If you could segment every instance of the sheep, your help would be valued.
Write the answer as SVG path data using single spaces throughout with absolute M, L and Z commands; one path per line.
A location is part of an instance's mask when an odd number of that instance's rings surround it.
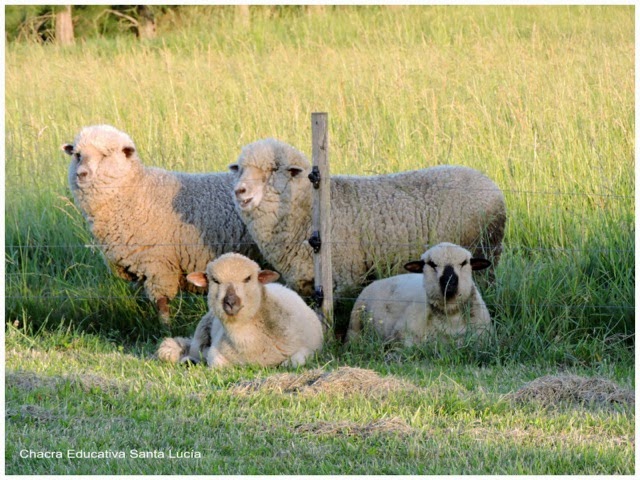
M 489 312 L 472 278 L 472 271 L 485 269 L 491 265 L 489 260 L 473 257 L 469 251 L 457 245 L 444 242 L 429 249 L 421 256 L 421 260 L 406 263 L 404 268 L 413 273 L 399 275 L 375 281 L 364 289 L 358 297 L 352 310 L 347 338 L 352 341 L 361 330 L 363 317 L 370 320 L 374 328 L 386 341 L 399 340 L 410 346 L 423 340 L 440 336 L 461 339 L 469 332 L 480 335 L 493 331 Z
M 323 331 L 319 318 L 296 293 L 282 285 L 274 283 L 279 277 L 278 273 L 268 270 L 261 270 L 257 263 L 242 255 L 228 252 L 208 264 L 205 272 L 192 272 L 186 278 L 198 287 L 208 287 L 208 312 L 201 320 L 192 339 L 176 338 L 166 338 L 159 347 L 157 353 L 159 359 L 172 362 L 198 362 L 203 358 L 210 367 L 218 368 L 232 365 L 255 364 L 262 366 L 291 365 L 295 367 L 303 365 L 311 355 L 322 347 Z
M 233 178 L 229 173 L 188 174 L 144 166 L 139 159 L 135 145 L 127 134 L 109 125 L 95 125 L 83 128 L 73 142 L 62 145 L 62 150 L 72 158 L 68 172 L 68 181 L 75 201 L 89 225 L 94 238 L 99 244 L 105 260 L 114 273 L 128 281 L 142 282 L 147 295 L 155 304 L 163 322 L 168 323 L 170 319 L 169 301 L 175 297 L 179 290 L 186 289 L 185 273 L 204 269 L 208 261 L 228 251 L 239 251 L 261 261 L 258 250 L 234 207 L 230 194 Z
M 367 281 L 377 262 L 389 262 L 392 271 L 397 271 L 404 259 L 420 255 L 424 244 L 450 241 L 469 247 L 476 254 L 490 257 L 496 265 L 500 254 L 506 216 L 504 197 L 500 189 L 486 176 L 468 167 L 443 165 L 414 171 L 368 177 L 337 175 L 331 177 L 332 241 L 332 257 L 334 285 L 338 294 L 361 288 Z M 311 166 L 304 154 L 286 143 L 273 139 L 262 139 L 244 147 L 235 163 L 228 166 L 235 176 L 234 199 L 240 215 L 264 257 L 283 277 L 287 285 L 304 295 L 312 294 L 314 276 L 312 251 L 307 240 L 311 234 L 312 185 L 307 178 Z

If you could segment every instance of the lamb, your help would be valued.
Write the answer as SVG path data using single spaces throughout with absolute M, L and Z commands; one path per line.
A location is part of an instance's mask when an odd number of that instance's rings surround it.
M 505 225 L 506 213 L 504 197 L 500 189 L 488 178 L 476 170 L 460 166 L 437 166 L 429 168 L 393 174 L 366 177 L 337 175 L 331 177 L 332 240 L 333 279 L 337 293 L 348 292 L 365 284 L 377 262 L 387 262 L 397 272 L 403 260 L 422 253 L 424 243 L 453 242 L 466 246 L 476 254 L 492 258 L 494 265 L 498 262 Z M 304 295 L 312 294 L 314 277 L 312 251 L 307 240 L 311 235 L 312 186 L 307 177 L 311 167 L 305 155 L 290 145 L 274 139 L 264 139 L 245 146 L 236 162 L 228 167 L 235 175 L 234 198 L 241 217 L 266 260 L 281 273 L 287 285 Z
M 369 319 L 374 328 L 386 341 L 399 340 L 409 346 L 427 339 L 443 336 L 460 340 L 469 332 L 479 336 L 493 331 L 489 312 L 472 278 L 472 271 L 486 269 L 491 263 L 485 259 L 472 257 L 471 252 L 459 246 L 449 243 L 441 243 L 425 251 L 420 260 L 405 264 L 405 268 L 413 273 L 394 276 L 373 282 L 361 292 L 352 310 L 347 338 L 351 341 L 362 330 L 362 319 Z
M 260 260 L 259 252 L 235 209 L 230 195 L 233 179 L 229 173 L 191 174 L 163 170 L 144 166 L 139 159 L 134 143 L 127 134 L 109 125 L 96 125 L 83 128 L 72 143 L 62 145 L 63 151 L 72 157 L 68 175 L 69 184 L 76 202 L 90 226 L 91 231 L 103 254 L 107 263 L 117 275 L 126 280 L 143 282 L 146 294 L 155 304 L 163 321 L 168 322 L 170 318 L 169 302 L 182 289 L 186 289 L 185 273 L 204 269 L 210 260 L 228 251 L 238 251 Z
M 192 339 L 179 338 L 166 338 L 156 352 L 159 359 L 172 362 L 197 362 L 204 358 L 209 366 L 214 368 L 243 364 L 255 364 L 263 366 L 290 365 L 296 367 L 304 364 L 311 355 L 322 347 L 323 335 L 321 323 L 317 316 L 296 293 L 282 285 L 271 283 L 279 279 L 279 274 L 269 270 L 261 270 L 257 263 L 242 255 L 228 252 L 207 265 L 206 272 L 194 272 L 187 276 L 189 281 L 200 287 L 208 287 L 208 312 L 201 320 Z

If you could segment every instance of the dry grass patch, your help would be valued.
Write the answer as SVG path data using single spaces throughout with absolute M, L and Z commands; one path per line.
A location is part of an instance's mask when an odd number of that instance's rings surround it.
M 609 380 L 596 377 L 588 378 L 575 375 L 549 375 L 537 379 L 527 384 L 515 392 L 507 395 L 507 399 L 519 402 L 533 401 L 545 405 L 555 405 L 562 402 L 566 402 L 586 404 L 601 404 L 606 405 L 616 403 L 633 407 L 635 403 L 635 392 L 621 387 Z
M 354 394 L 360 394 L 370 396 L 385 396 L 393 392 L 409 392 L 419 389 L 415 385 L 392 376 L 381 377 L 377 372 L 367 369 L 348 367 L 341 367 L 336 370 L 328 372 L 318 369 L 300 373 L 286 373 L 273 375 L 267 378 L 238 383 L 232 390 L 234 393 L 247 394 L 261 392 L 302 394 L 300 395 L 324 393 L 331 395 L 339 395 L 346 396 Z
M 364 424 L 349 421 L 333 422 L 319 422 L 299 425 L 294 428 L 296 433 L 303 433 L 321 435 L 367 437 L 379 433 L 403 435 L 408 435 L 414 432 L 414 429 L 408 425 L 400 418 L 390 418 Z
M 19 419 L 23 421 L 30 420 L 40 423 L 52 422 L 62 417 L 56 415 L 50 411 L 37 405 L 26 404 L 21 406 L 18 408 L 6 408 L 5 418 L 8 420 L 13 419 Z
M 94 374 L 84 374 L 53 376 L 49 376 L 39 375 L 33 372 L 21 371 L 15 371 L 5 373 L 5 388 L 17 388 L 21 390 L 30 391 L 42 388 L 52 389 L 67 382 L 85 392 L 90 393 L 95 391 L 96 389 L 113 394 L 124 393 L 128 390 L 128 386 L 102 377 Z

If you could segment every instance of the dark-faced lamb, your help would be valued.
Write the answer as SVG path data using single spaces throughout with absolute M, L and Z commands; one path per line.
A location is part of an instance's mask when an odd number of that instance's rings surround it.
M 375 281 L 361 292 L 352 310 L 347 338 L 352 340 L 362 329 L 363 320 L 369 324 L 386 340 L 400 340 L 407 346 L 442 336 L 459 339 L 470 333 L 475 335 L 488 333 L 493 330 L 488 310 L 472 278 L 472 271 L 487 268 L 491 263 L 486 259 L 472 257 L 471 252 L 459 246 L 448 243 L 441 243 L 425 251 L 420 260 L 404 264 L 407 270 L 415 273 L 399 275 Z

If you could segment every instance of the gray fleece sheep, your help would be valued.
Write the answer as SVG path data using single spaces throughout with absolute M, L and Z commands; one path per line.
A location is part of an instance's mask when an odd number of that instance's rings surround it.
M 259 259 L 259 253 L 234 207 L 231 194 L 233 179 L 229 173 L 187 174 L 146 167 L 140 162 L 134 143 L 127 134 L 107 125 L 84 127 L 76 137 L 73 144 L 64 144 L 61 149 L 72 158 L 69 168 L 69 183 L 72 193 L 108 263 L 119 276 L 130 281 L 141 281 L 149 298 L 155 302 L 163 321 L 168 321 L 170 315 L 168 302 L 186 285 L 185 273 L 204 269 L 210 260 L 228 251 L 239 251 Z
M 309 356 L 321 348 L 323 340 L 322 326 L 317 316 L 295 292 L 281 285 L 271 283 L 279 278 L 278 274 L 269 270 L 261 270 L 257 263 L 239 254 L 228 253 L 210 263 L 205 272 L 195 272 L 188 275 L 188 280 L 198 286 L 209 288 L 208 299 L 209 311 L 201 320 L 192 339 L 178 337 L 164 339 L 157 352 L 158 359 L 174 362 L 197 362 L 203 358 L 211 368 L 242 364 L 255 364 L 263 366 L 287 365 L 298 366 L 303 365 Z
M 352 339 L 362 329 L 362 320 L 366 319 L 385 340 L 401 340 L 407 346 L 442 335 L 457 339 L 468 333 L 482 334 L 492 331 L 491 319 L 486 306 L 472 278 L 472 271 L 481 270 L 490 266 L 490 261 L 473 257 L 469 251 L 459 246 L 448 243 L 441 243 L 425 251 L 420 260 L 407 263 L 405 267 L 411 274 L 398 275 L 373 282 L 361 292 L 352 310 L 347 338 Z
M 460 166 L 436 166 L 426 169 L 370 177 L 336 175 L 331 178 L 332 238 L 333 279 L 338 292 L 363 284 L 377 261 L 388 262 L 397 270 L 405 258 L 418 257 L 423 251 L 423 245 L 447 241 L 468 247 L 477 255 L 488 255 L 495 265 L 500 255 L 506 216 L 504 197 L 500 189 L 488 178 L 476 170 Z M 239 212 L 266 260 L 280 272 L 288 285 L 304 295 L 312 293 L 314 275 L 312 253 L 307 241 L 311 234 L 312 186 L 307 176 L 312 167 L 306 157 L 290 145 L 273 139 L 265 139 L 245 146 L 236 162 L 229 167 L 235 175 L 234 194 Z

